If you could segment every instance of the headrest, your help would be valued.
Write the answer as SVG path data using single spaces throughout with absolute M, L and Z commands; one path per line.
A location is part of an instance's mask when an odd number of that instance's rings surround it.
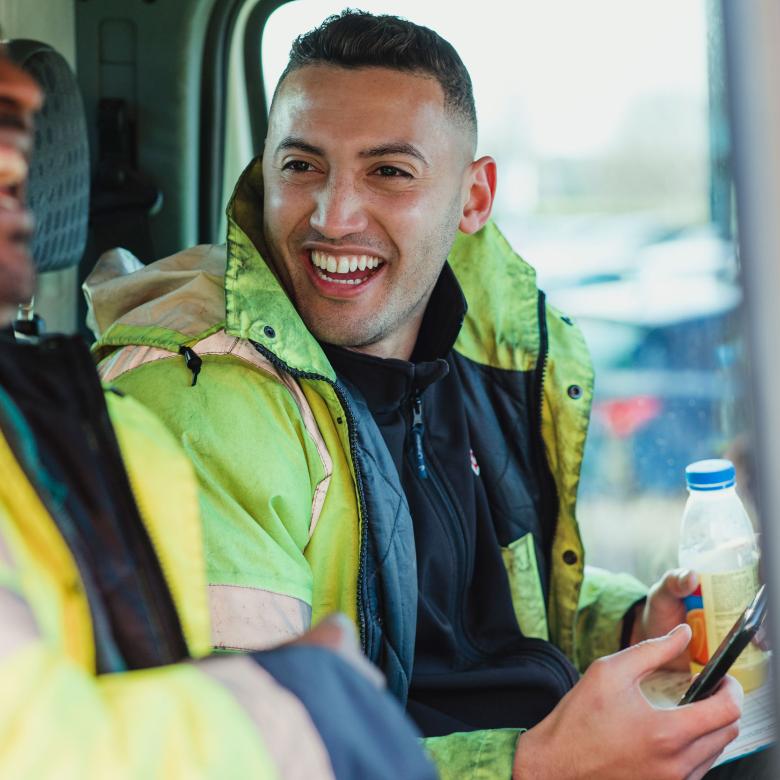
M 28 205 L 35 216 L 36 227 L 32 245 L 32 254 L 38 271 L 58 270 L 78 264 L 82 257 L 86 243 L 89 202 L 90 162 L 84 108 L 75 75 L 64 58 L 47 44 L 19 39 L 8 42 L 8 53 L 13 60 L 37 80 L 44 93 L 45 102 L 36 122 L 35 142 L 28 183 Z

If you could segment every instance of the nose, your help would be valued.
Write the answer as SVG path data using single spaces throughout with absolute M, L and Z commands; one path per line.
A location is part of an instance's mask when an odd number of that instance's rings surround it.
M 310 218 L 310 225 L 323 236 L 330 239 L 339 239 L 351 234 L 360 233 L 366 229 L 368 222 L 362 195 L 357 189 L 353 180 L 349 177 L 338 177 L 331 175 L 317 194 L 315 207 Z
M 0 105 L 11 105 L 25 113 L 30 114 L 40 109 L 42 102 L 42 94 L 41 90 L 33 78 L 10 61 L 7 56 L 0 54 Z

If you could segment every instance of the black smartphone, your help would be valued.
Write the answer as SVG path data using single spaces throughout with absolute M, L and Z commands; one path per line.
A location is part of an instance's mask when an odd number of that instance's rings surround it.
M 713 693 L 721 680 L 734 662 L 759 630 L 765 618 L 767 601 L 766 586 L 762 585 L 752 601 L 740 616 L 710 659 L 679 701 L 679 705 L 687 704 L 707 697 Z

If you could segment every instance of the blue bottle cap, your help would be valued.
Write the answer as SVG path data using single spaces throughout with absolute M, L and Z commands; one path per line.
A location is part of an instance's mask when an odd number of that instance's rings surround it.
M 735 486 L 735 467 L 731 461 L 724 459 L 709 459 L 695 462 L 687 466 L 685 470 L 686 483 L 689 489 L 701 491 L 711 491 Z

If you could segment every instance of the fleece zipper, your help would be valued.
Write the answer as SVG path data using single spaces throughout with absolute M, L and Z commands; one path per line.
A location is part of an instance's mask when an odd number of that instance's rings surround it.
M 456 605 L 452 617 L 455 621 L 461 639 L 458 643 L 459 652 L 471 662 L 479 662 L 487 657 L 467 630 L 463 613 L 468 576 L 467 553 L 465 544 L 466 522 L 448 486 L 444 472 L 424 436 L 424 423 L 422 397 L 421 391 L 415 389 L 408 403 L 410 418 L 409 425 L 411 454 L 417 479 L 432 505 L 440 508 L 435 514 L 452 551 L 455 568 L 452 579 L 459 584 Z

